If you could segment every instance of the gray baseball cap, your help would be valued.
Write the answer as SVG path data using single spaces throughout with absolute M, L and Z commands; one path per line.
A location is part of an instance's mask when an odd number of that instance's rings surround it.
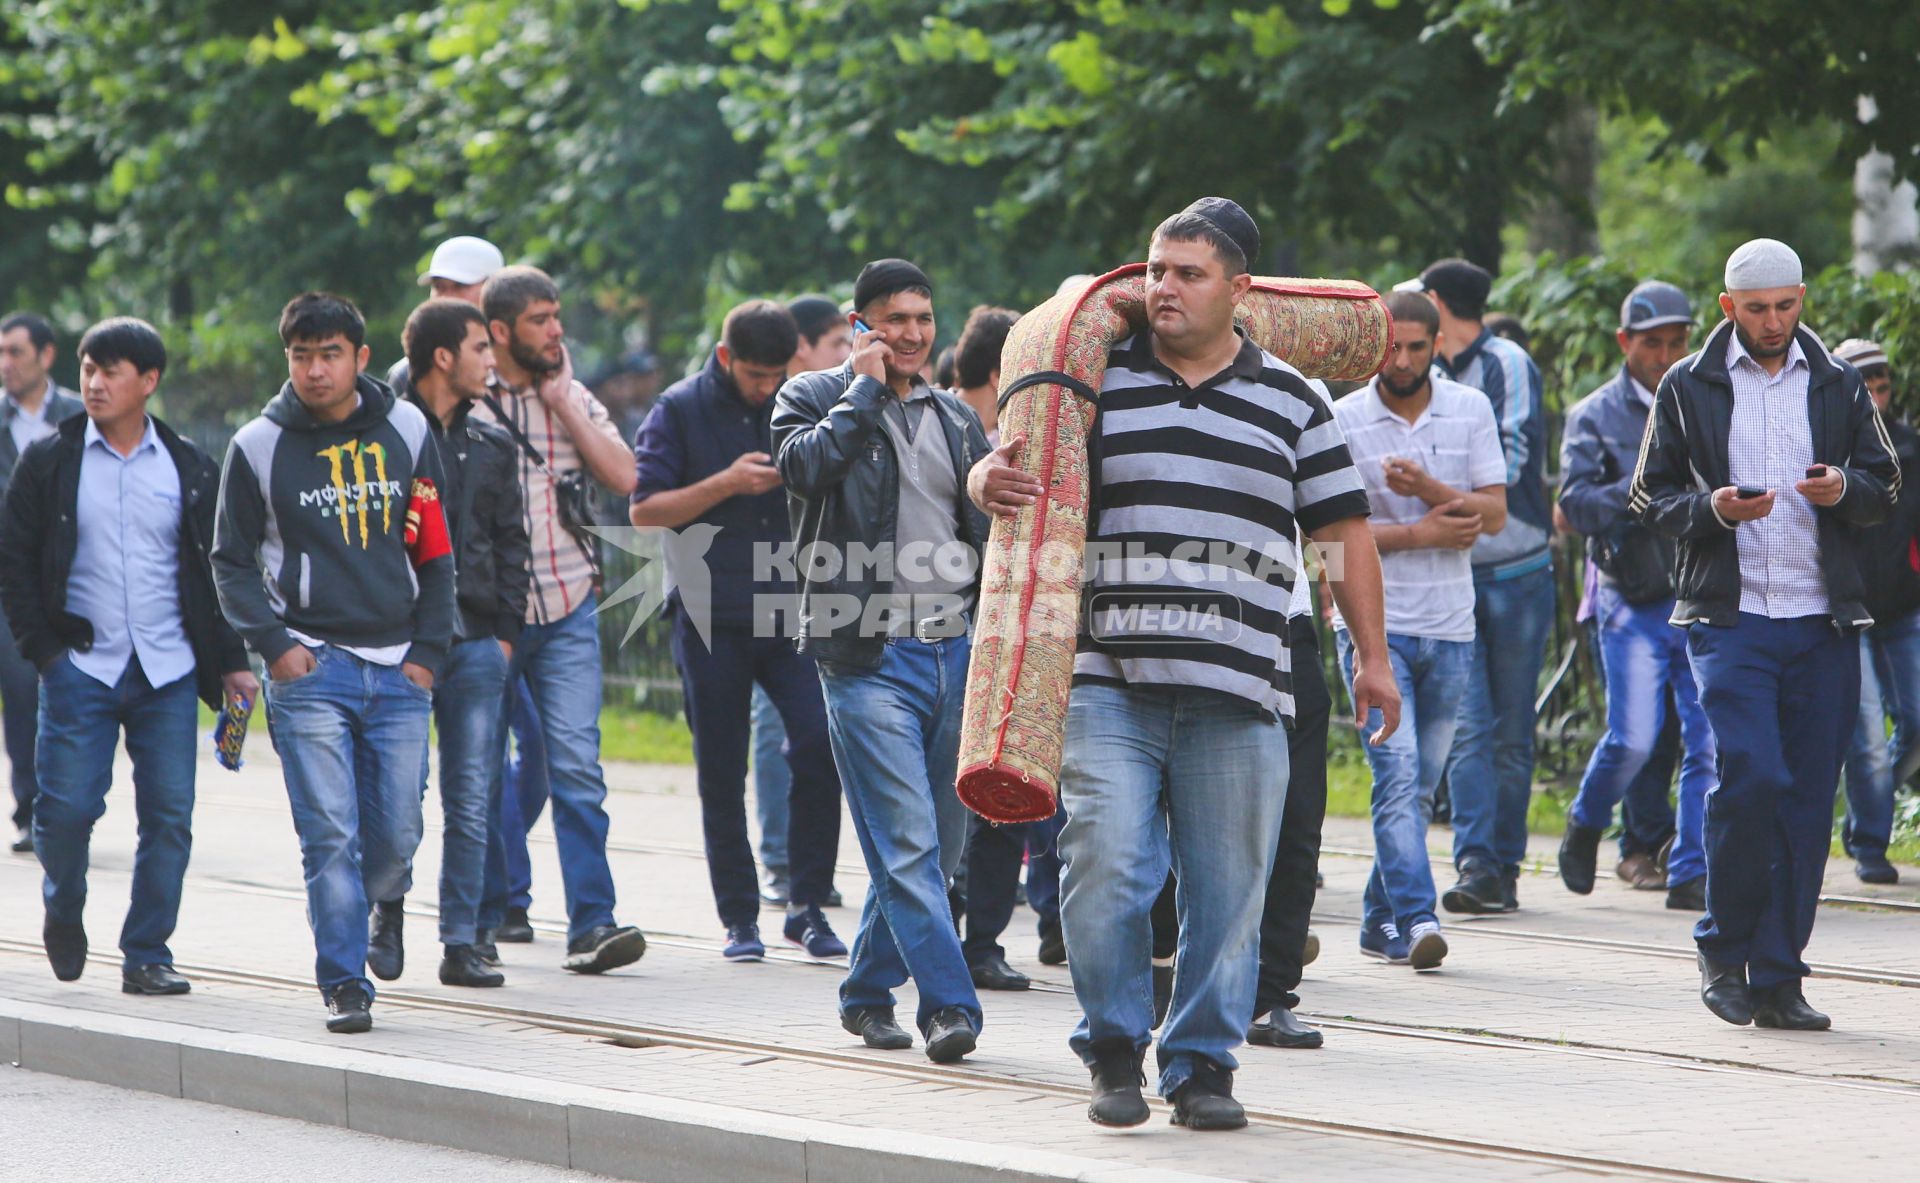
M 1624 300 L 1620 312 L 1620 328 L 1630 332 L 1638 332 L 1673 324 L 1697 325 L 1698 321 L 1685 294 L 1673 284 L 1650 279 L 1637 285 Z

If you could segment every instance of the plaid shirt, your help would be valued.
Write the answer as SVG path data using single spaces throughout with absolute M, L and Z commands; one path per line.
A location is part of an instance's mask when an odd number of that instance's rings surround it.
M 1813 441 L 1808 416 L 1809 363 L 1798 341 L 1794 340 L 1780 373 L 1771 376 L 1747 351 L 1736 332 L 1729 335 L 1728 366 L 1734 397 L 1728 445 L 1730 478 L 1735 485 L 1756 486 L 1775 491 L 1774 509 L 1767 517 L 1739 523 L 1736 538 L 1741 586 L 1739 611 L 1781 620 L 1829 613 L 1829 601 L 1820 560 L 1818 526 L 1812 503 L 1792 488 L 1813 462 Z
M 530 578 L 526 620 L 530 625 L 559 621 L 586 602 L 593 593 L 594 567 L 586 546 L 562 527 L 556 482 L 565 473 L 586 468 L 580 452 L 555 413 L 542 402 L 536 392 L 520 392 L 498 383 L 489 392 L 512 424 L 545 457 L 544 471 L 515 441 L 523 494 L 523 510 L 530 546 Z M 572 385 L 571 396 L 583 406 L 594 428 L 616 443 L 623 443 L 605 406 L 578 380 Z M 484 399 L 472 411 L 486 422 L 502 422 Z

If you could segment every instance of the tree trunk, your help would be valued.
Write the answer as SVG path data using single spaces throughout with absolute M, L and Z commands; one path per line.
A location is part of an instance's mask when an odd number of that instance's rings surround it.
M 1527 247 L 1534 252 L 1551 252 L 1563 260 L 1599 253 L 1599 240 L 1595 207 L 1599 123 L 1597 111 L 1587 103 L 1573 103 L 1547 137 L 1547 148 L 1553 159 L 1549 191 L 1538 198 L 1527 221 Z

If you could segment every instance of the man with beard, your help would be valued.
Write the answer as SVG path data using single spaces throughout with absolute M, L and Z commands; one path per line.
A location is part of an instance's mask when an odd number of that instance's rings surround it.
M 1381 557 L 1388 647 L 1402 702 L 1402 727 L 1387 743 L 1366 748 L 1373 778 L 1371 811 L 1376 855 L 1366 889 L 1359 943 L 1363 954 L 1424 971 L 1438 967 L 1448 950 L 1435 914 L 1436 894 L 1426 847 L 1431 796 L 1448 758 L 1473 659 L 1475 595 L 1470 549 L 1482 534 L 1500 531 L 1506 519 L 1506 469 L 1492 407 L 1479 391 L 1441 376 L 1432 364 L 1441 321 L 1432 303 L 1416 293 L 1395 291 L 1386 300 L 1394 321 L 1394 345 L 1386 367 L 1367 386 L 1340 399 L 1333 408 L 1374 511 L 1369 524 Z M 1352 642 L 1345 621 L 1336 613 L 1335 631 L 1343 669 L 1351 663 Z
M 1333 593 L 1354 624 L 1354 702 L 1377 744 L 1395 732 L 1400 709 L 1382 624 L 1378 559 L 1366 527 L 1368 500 L 1331 411 L 1298 371 L 1236 331 L 1233 312 L 1251 288 L 1250 262 L 1260 257 L 1259 229 L 1245 209 L 1225 198 L 1204 197 L 1159 224 L 1150 242 L 1145 289 L 1148 328 L 1111 346 L 1100 395 L 1100 466 L 1092 485 L 1100 518 L 1088 546 L 1122 553 L 1092 565 L 1068 711 L 1059 786 L 1066 813 L 1062 915 L 1074 988 L 1085 1016 L 1069 1041 L 1093 1077 L 1088 1117 L 1096 1124 L 1131 1127 L 1151 1116 L 1140 1089 L 1152 1022 L 1151 911 L 1171 868 L 1177 875 L 1180 938 L 1171 1006 L 1158 1049 L 1159 1092 L 1173 1101 L 1173 1123 L 1201 1131 L 1242 1128 L 1246 1112 L 1232 1094 L 1232 1072 L 1256 1005 L 1258 927 L 1288 791 L 1290 726 L 1295 712 L 1287 615 L 1301 558 L 1297 531 L 1341 553 L 1344 569 Z M 1046 492 L 1012 463 L 1026 439 L 1015 436 L 982 461 L 968 482 L 977 505 L 1011 515 Z M 1205 560 L 1186 557 L 1197 540 Z
M 1714 779 L 1715 744 L 1686 659 L 1684 634 L 1672 627 L 1672 542 L 1647 530 L 1626 509 L 1632 475 L 1656 388 L 1668 370 L 1684 353 L 1695 321 L 1686 295 L 1671 284 L 1650 280 L 1635 287 L 1623 303 L 1617 339 L 1626 358 L 1618 375 L 1569 410 L 1563 438 L 1560 508 L 1571 525 L 1588 539 L 1588 559 L 1598 576 L 1592 602 L 1607 703 L 1607 730 L 1594 750 L 1569 813 L 1558 861 L 1563 883 L 1574 893 L 1589 894 L 1594 887 L 1598 846 L 1619 801 L 1631 802 L 1621 837 L 1621 878 L 1657 877 L 1653 858 L 1671 833 L 1673 844 L 1667 862 L 1668 908 L 1698 912 L 1704 909 L 1705 856 L 1701 846 L 1705 796 Z M 1684 747 L 1677 817 L 1666 809 L 1667 768 L 1650 782 L 1641 779 L 1655 758 L 1670 704 L 1679 718 Z
M 1899 496 L 1901 474 L 1891 441 L 1859 374 L 1799 323 L 1805 291 L 1799 257 L 1783 242 L 1756 238 L 1728 259 L 1720 305 L 1727 319 L 1710 334 L 1702 350 L 1672 367 L 1660 386 L 1630 493 L 1630 508 L 1650 529 L 1678 541 L 1673 624 L 1686 627 L 1689 660 L 1718 745 L 1720 782 L 1708 793 L 1705 822 L 1706 914 L 1695 926 L 1702 1000 L 1715 1016 L 1736 1025 L 1824 1031 L 1831 1021 L 1806 1003 L 1801 981 L 1810 971 L 1801 957 L 1812 930 L 1829 845 L 1838 775 L 1855 725 L 1860 683 L 1858 631 L 1871 624 L 1857 551 L 1859 530 L 1885 518 Z
M 637 928 L 615 924 L 615 888 L 606 855 L 605 782 L 600 763 L 601 657 L 596 619 L 597 569 L 592 537 L 578 530 L 563 502 L 570 489 L 586 502 L 581 484 L 588 476 L 614 494 L 629 495 L 636 484 L 634 454 L 619 437 L 603 405 L 574 378 L 564 341 L 559 290 L 550 277 L 533 266 L 510 266 L 488 278 L 481 300 L 495 347 L 496 383 L 474 412 L 503 427 L 521 451 L 518 470 L 531 555 L 526 623 L 512 657 L 507 685 L 524 676 L 539 720 L 569 922 L 565 969 L 596 974 L 634 962 L 645 952 L 645 938 Z M 497 877 L 505 862 L 490 853 L 480 926 L 495 929 L 504 915 L 505 884 Z

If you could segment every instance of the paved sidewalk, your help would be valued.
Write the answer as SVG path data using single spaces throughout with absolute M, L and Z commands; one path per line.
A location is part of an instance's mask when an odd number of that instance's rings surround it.
M 938 1176 L 929 1163 L 944 1155 L 957 1178 L 996 1162 L 1002 1177 L 1095 1177 L 1101 1169 L 1245 1179 L 1519 1179 L 1690 1172 L 1702 1177 L 1803 1180 L 1898 1176 L 1920 1147 L 1913 1115 L 1920 1112 L 1920 914 L 1824 907 L 1809 959 L 1852 976 L 1811 979 L 1808 996 L 1837 1020 L 1834 1033 L 1802 1035 L 1726 1027 L 1698 1005 L 1686 915 L 1665 911 L 1661 894 L 1626 891 L 1605 878 L 1591 897 L 1573 897 L 1544 874 L 1522 880 L 1522 913 L 1449 925 L 1453 951 L 1443 972 L 1422 976 L 1360 958 L 1353 940 L 1367 860 L 1330 855 L 1316 925 L 1326 948 L 1303 987 L 1303 1012 L 1328 1029 L 1322 1052 L 1243 1049 L 1236 1092 L 1262 1120 L 1244 1134 L 1194 1135 L 1156 1120 L 1137 1131 L 1101 1131 L 1083 1119 L 1085 1073 L 1064 1046 L 1076 1014 L 1065 969 L 1038 965 L 1031 912 L 1019 911 L 1006 943 L 1040 988 L 1025 994 L 988 994 L 980 1050 L 956 1074 L 931 1073 L 921 1052 L 868 1053 L 834 1023 L 838 971 L 783 952 L 761 965 L 724 964 L 704 866 L 690 769 L 627 766 L 609 769 L 620 919 L 646 929 L 654 945 L 637 967 L 596 980 L 562 973 L 558 874 L 550 840 L 535 845 L 535 944 L 503 947 L 509 987 L 491 992 L 438 986 L 432 914 L 439 837 L 434 796 L 410 902 L 408 970 L 376 1007 L 377 1030 L 356 1040 L 325 1035 L 316 992 L 278 983 L 306 979 L 313 965 L 293 833 L 270 750 L 261 742 L 238 776 L 203 762 L 193 869 L 174 951 L 182 967 L 214 967 L 272 978 L 204 977 L 189 998 L 145 999 L 118 994 L 114 945 L 133 849 L 132 805 L 123 775 L 96 836 L 89 927 L 99 959 L 76 985 L 56 983 L 38 952 L 37 864 L 0 857 L 0 888 L 17 906 L 0 910 L 0 999 L 40 1027 L 62 1013 L 79 1025 L 146 1020 L 187 1044 L 231 1036 L 267 1040 L 291 1057 L 377 1057 L 395 1073 L 430 1072 L 450 1088 L 464 1072 L 493 1089 L 552 1089 L 579 1108 L 619 1093 L 637 1107 L 691 1104 L 738 1116 L 743 1134 L 806 1144 L 804 1178 Z M 644 1178 L 645 1154 L 610 1166 L 562 1122 L 561 1149 L 528 1156 Z M 438 999 L 575 1018 L 584 1034 L 501 1015 L 436 1009 Z M 851 902 L 865 890 L 849 826 L 840 885 Z M 1330 821 L 1329 847 L 1365 849 L 1365 824 Z M 830 914 L 849 936 L 856 911 Z M 496 1124 L 489 1136 L 511 1142 L 515 1128 Z M 1864 895 L 1847 873 L 1836 889 Z M 425 1130 L 382 1131 L 439 1141 Z

